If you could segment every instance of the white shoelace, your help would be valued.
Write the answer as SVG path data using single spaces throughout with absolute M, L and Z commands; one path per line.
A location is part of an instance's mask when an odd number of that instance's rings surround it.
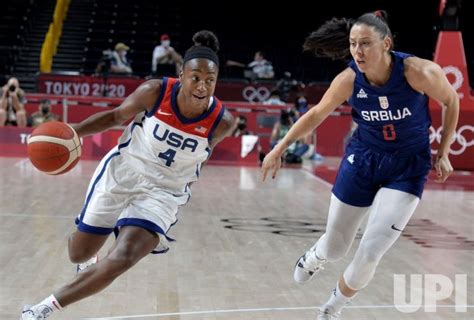
M 325 270 L 324 269 L 323 265 L 328 261 L 326 260 L 320 259 L 316 256 L 316 252 L 312 250 L 306 257 L 305 262 L 304 260 L 304 265 L 306 269 L 309 269 L 314 272 L 321 270 Z

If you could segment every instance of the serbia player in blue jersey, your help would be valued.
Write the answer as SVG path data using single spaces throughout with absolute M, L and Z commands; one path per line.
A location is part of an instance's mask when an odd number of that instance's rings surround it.
M 114 230 L 119 230 L 118 237 L 106 256 L 82 271 L 70 282 L 37 304 L 25 307 L 19 319 L 28 320 L 45 319 L 57 310 L 99 292 L 151 252 L 164 252 L 169 248 L 167 232 L 177 221 L 177 209 L 190 199 L 190 184 L 197 180 L 203 163 L 209 158 L 212 148 L 230 133 L 234 122 L 230 114 L 214 95 L 219 65 L 217 51 L 220 46 L 215 35 L 208 31 L 200 31 L 193 36 L 194 46 L 187 50 L 179 79 L 150 80 L 139 87 L 116 109 L 95 114 L 74 127 L 80 137 L 105 130 L 135 117 L 123 134 L 119 143 L 100 163 L 91 181 L 83 209 L 76 221 L 77 229 L 69 238 L 69 255 L 72 262 L 83 263 L 95 255 Z
M 376 267 L 383 256 L 398 238 L 419 203 L 431 164 L 429 137 L 430 118 L 428 106 L 428 96 L 440 102 L 444 110 L 442 138 L 434 165 L 440 182 L 445 181 L 453 170 L 449 160 L 449 146 L 458 120 L 459 108 L 459 97 L 448 81 L 442 69 L 435 63 L 393 50 L 393 39 L 383 11 L 363 15 L 356 20 L 335 18 L 328 21 L 306 39 L 304 47 L 319 56 L 343 58 L 352 54 L 352 60 L 347 68 L 336 76 L 319 103 L 298 120 L 285 137 L 265 158 L 262 165 L 263 181 L 270 170 L 274 178 L 281 165 L 281 156 L 289 145 L 308 134 L 322 123 L 331 112 L 346 101 L 352 105 L 352 116 L 358 127 L 346 149 L 332 192 L 326 231 L 310 250 L 305 253 L 296 263 L 294 274 L 295 281 L 302 283 L 309 281 L 326 263 L 340 259 L 348 252 L 364 216 L 370 211 L 368 224 L 355 256 L 339 280 L 328 301 L 320 309 L 319 319 L 336 319 L 345 304 L 351 300 L 357 292 L 367 286 L 374 275 Z

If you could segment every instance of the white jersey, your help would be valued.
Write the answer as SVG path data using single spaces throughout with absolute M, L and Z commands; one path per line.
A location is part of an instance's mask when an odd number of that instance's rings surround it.
M 209 110 L 200 116 L 192 119 L 186 118 L 180 114 L 176 101 L 180 83 L 176 78 L 164 78 L 159 98 L 152 110 L 144 115 L 140 115 L 130 124 L 121 137 L 119 143 L 119 151 L 128 166 L 154 183 L 158 187 L 168 191 L 178 196 L 189 193 L 188 184 L 197 180 L 203 163 L 210 155 L 210 140 L 214 131 L 223 115 L 224 109 L 221 102 L 213 96 Z
M 192 119 L 186 118 L 180 114 L 176 101 L 180 84 L 177 79 L 164 78 L 159 97 L 153 109 L 135 119 L 121 136 L 119 144 L 106 155 L 98 166 L 90 183 L 83 209 L 76 220 L 78 230 L 88 233 L 106 235 L 125 226 L 137 226 L 157 233 L 161 239 L 154 253 L 162 253 L 168 251 L 168 241 L 173 240 L 167 234 L 171 227 L 177 223 L 177 214 L 180 206 L 186 204 L 190 197 L 189 183 L 197 180 L 202 164 L 210 155 L 210 143 L 212 135 L 223 115 L 224 109 L 220 101 L 214 97 L 208 110 L 200 116 Z

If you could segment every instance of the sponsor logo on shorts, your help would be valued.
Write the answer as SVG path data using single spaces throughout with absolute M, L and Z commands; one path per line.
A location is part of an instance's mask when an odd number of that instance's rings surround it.
M 349 163 L 353 164 L 354 160 L 354 154 L 352 154 L 348 156 L 347 159 Z

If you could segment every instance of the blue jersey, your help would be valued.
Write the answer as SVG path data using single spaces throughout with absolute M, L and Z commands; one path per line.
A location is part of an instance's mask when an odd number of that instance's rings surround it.
M 358 69 L 353 61 L 349 65 L 356 74 L 353 93 L 348 102 L 353 106 L 352 111 L 353 118 L 358 126 L 342 160 L 336 180 L 332 190 L 333 194 L 344 203 L 355 206 L 366 207 L 371 206 L 379 188 L 389 188 L 412 194 L 420 198 L 431 166 L 431 159 L 429 139 L 429 129 L 431 122 L 429 113 L 427 96 L 412 89 L 405 78 L 404 73 L 404 61 L 409 55 L 397 52 L 392 52 L 394 64 L 388 83 L 381 87 L 376 87 L 369 84 L 364 75 Z
M 349 64 L 356 74 L 353 93 L 348 102 L 352 105 L 352 116 L 358 127 L 353 137 L 354 142 L 358 142 L 370 148 L 384 152 L 394 152 L 413 153 L 429 148 L 429 129 L 431 122 L 428 105 L 428 97 L 414 90 L 408 83 L 404 75 L 404 59 L 411 56 L 404 53 L 392 51 L 392 55 L 394 63 L 390 77 L 387 83 L 381 87 L 372 86 L 367 81 L 364 74 L 359 71 L 354 61 Z

